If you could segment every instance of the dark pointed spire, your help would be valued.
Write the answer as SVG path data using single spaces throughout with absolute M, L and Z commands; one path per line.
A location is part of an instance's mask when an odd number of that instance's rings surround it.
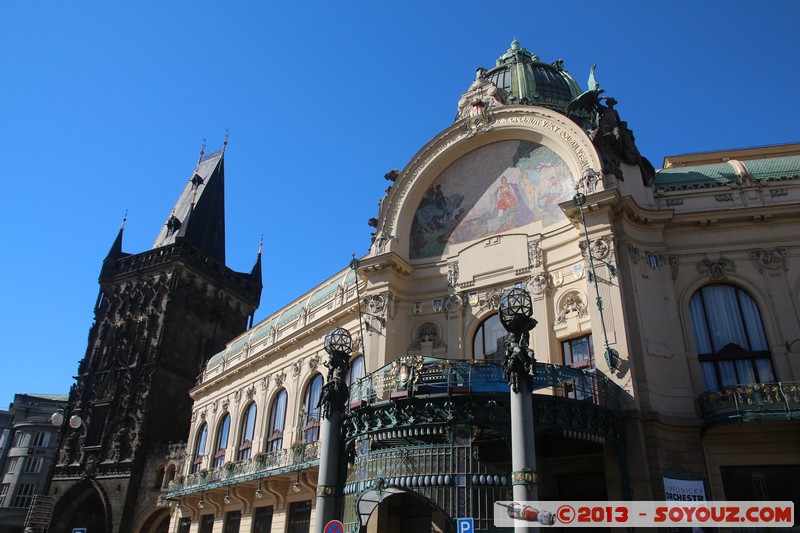
M 117 259 L 123 255 L 122 248 L 123 233 L 124 231 L 125 223 L 127 219 L 128 210 L 126 208 L 122 221 L 121 225 L 118 231 L 118 234 L 107 255 L 105 260 L 113 260 Z
M 187 238 L 210 257 L 225 265 L 225 226 L 224 195 L 224 147 L 227 143 L 227 136 L 223 149 L 209 154 L 205 154 L 205 141 L 200 153 L 200 158 L 189 180 L 154 243 L 153 248 L 169 245 L 181 238 Z

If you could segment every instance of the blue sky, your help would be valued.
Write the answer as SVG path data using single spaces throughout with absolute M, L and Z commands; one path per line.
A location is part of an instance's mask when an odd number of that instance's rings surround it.
M 792 95 L 800 84 L 796 54 L 796 26 L 800 16 L 800 3 L 735 1 L 570 2 L 495 4 L 484 2 L 0 2 L 0 150 L 3 156 L 3 182 L 0 197 L 0 294 L 3 302 L 0 389 L 0 409 L 18 392 L 66 393 L 86 348 L 100 267 L 125 212 L 129 211 L 123 249 L 133 254 L 149 249 L 192 171 L 204 137 L 210 150 L 220 148 L 227 128 L 231 131 L 226 160 L 227 257 L 230 268 L 249 271 L 264 233 L 264 288 L 259 321 L 346 265 L 352 252 L 362 256 L 370 245 L 367 219 L 376 215 L 388 169 L 401 168 L 434 135 L 452 124 L 458 99 L 473 80 L 475 66 L 491 67 L 514 37 L 547 62 L 563 57 L 565 67 L 584 88 L 591 64 L 597 63 L 597 78 L 635 134 L 640 151 L 660 168 L 664 155 L 799 141 L 800 108 Z

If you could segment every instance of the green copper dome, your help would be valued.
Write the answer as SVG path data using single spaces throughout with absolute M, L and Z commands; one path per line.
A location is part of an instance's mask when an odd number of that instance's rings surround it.
M 563 68 L 563 60 L 558 60 L 552 64 L 541 62 L 538 56 L 528 51 L 515 39 L 508 50 L 496 62 L 496 67 L 484 73 L 483 77 L 505 91 L 507 104 L 523 104 L 544 106 L 564 112 L 568 103 L 583 92 L 575 81 Z

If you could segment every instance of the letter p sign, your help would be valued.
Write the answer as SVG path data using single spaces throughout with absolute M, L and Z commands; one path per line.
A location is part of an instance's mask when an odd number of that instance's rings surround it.
M 474 533 L 474 518 L 457 518 L 457 533 Z

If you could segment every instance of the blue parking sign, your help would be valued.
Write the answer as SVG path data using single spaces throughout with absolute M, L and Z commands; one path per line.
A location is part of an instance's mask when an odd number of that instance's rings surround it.
M 474 519 L 470 517 L 471 518 L 457 518 L 457 533 L 474 533 Z

